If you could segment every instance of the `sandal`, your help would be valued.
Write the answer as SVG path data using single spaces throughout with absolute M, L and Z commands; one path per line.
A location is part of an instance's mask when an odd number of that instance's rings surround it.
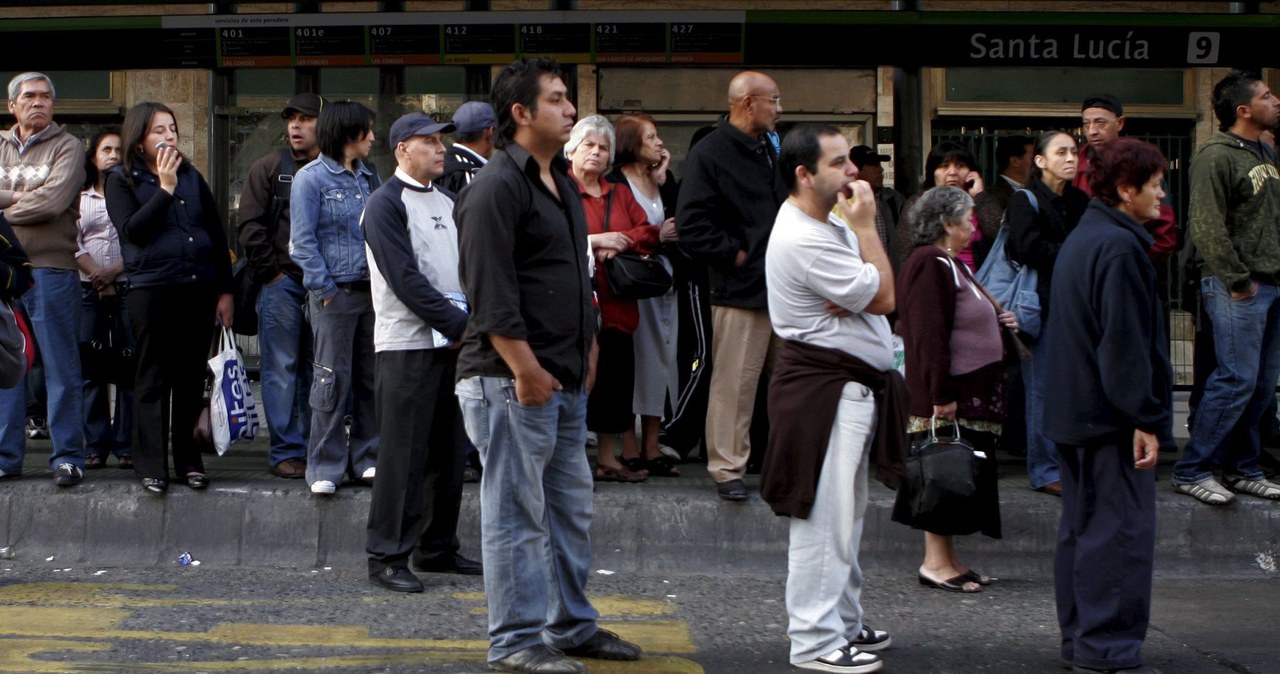
M 84 468 L 90 470 L 103 468 L 105 464 L 105 459 L 101 456 L 92 454 L 85 457 L 84 462 Z
M 650 476 L 657 477 L 680 477 L 680 472 L 675 463 L 671 458 L 665 455 L 659 455 L 657 458 L 642 460 L 642 466 Z
M 648 479 L 648 474 L 642 471 L 633 471 L 624 466 L 620 466 L 616 468 L 597 465 L 594 475 L 595 481 L 602 482 L 612 482 L 635 483 L 643 482 Z
M 963 577 L 972 582 L 977 583 L 982 586 L 988 586 L 997 579 L 993 577 L 986 576 L 977 572 L 972 569 L 970 569 L 963 574 Z
M 117 468 L 122 469 L 133 469 L 134 465 L 131 455 L 126 455 L 117 457 Z
M 936 581 L 926 576 L 922 573 L 918 573 L 918 578 L 920 585 L 939 589 L 952 592 L 967 593 L 975 593 L 981 591 L 981 585 L 975 581 L 968 578 L 966 574 L 960 575 L 945 581 Z M 965 585 L 971 582 L 978 586 L 974 589 L 966 589 Z

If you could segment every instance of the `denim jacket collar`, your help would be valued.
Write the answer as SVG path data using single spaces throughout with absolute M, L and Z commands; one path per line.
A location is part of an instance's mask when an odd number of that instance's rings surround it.
M 337 174 L 347 173 L 363 175 L 368 177 L 374 173 L 359 159 L 355 159 L 355 167 L 354 171 L 346 168 L 340 163 L 325 154 L 321 153 L 318 157 L 320 162 L 330 173 Z

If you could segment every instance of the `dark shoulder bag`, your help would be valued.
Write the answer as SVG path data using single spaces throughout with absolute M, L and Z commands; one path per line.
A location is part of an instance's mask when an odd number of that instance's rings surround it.
M 604 266 L 611 294 L 617 299 L 643 299 L 661 296 L 670 290 L 674 280 L 657 257 L 626 250 L 605 261 Z M 615 186 L 606 198 L 603 231 L 608 232 L 611 208 Z

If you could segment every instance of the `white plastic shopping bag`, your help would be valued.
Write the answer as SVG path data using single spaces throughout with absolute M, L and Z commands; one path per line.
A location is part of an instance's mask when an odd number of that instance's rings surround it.
M 255 438 L 260 426 L 259 412 L 256 407 L 249 381 L 243 365 L 243 358 L 236 347 L 234 333 L 228 328 L 222 326 L 218 351 L 208 362 L 213 378 L 210 406 L 210 413 L 214 444 L 218 455 L 224 454 L 232 443 L 238 440 L 251 440 Z

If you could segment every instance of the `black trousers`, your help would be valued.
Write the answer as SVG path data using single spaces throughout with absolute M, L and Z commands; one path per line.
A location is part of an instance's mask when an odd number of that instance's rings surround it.
M 1156 521 L 1155 508 L 1155 470 L 1135 470 L 1131 433 L 1122 437 L 1116 437 L 1081 447 L 1058 444 L 1062 484 L 1062 510 L 1054 568 L 1055 593 L 1062 640 L 1060 656 L 1065 660 L 1091 669 L 1122 669 L 1142 665 L 1141 648 L 1147 632 L 1150 614 Z
M 377 352 L 375 364 L 375 406 L 380 438 L 376 472 L 367 527 L 368 568 L 372 574 L 392 566 L 407 567 L 411 554 L 420 561 L 455 553 L 459 547 L 456 531 L 459 515 L 467 440 L 454 390 L 457 351 L 449 348 Z
M 136 342 L 137 370 L 134 387 L 133 456 L 136 475 L 145 478 L 169 479 L 168 449 L 171 435 L 174 473 L 180 478 L 191 472 L 203 472 L 203 464 L 199 446 L 193 437 L 193 431 L 204 404 L 203 394 L 211 341 L 215 330 L 215 315 L 218 294 L 211 284 L 192 283 L 131 289 L 126 298 L 126 310 Z

